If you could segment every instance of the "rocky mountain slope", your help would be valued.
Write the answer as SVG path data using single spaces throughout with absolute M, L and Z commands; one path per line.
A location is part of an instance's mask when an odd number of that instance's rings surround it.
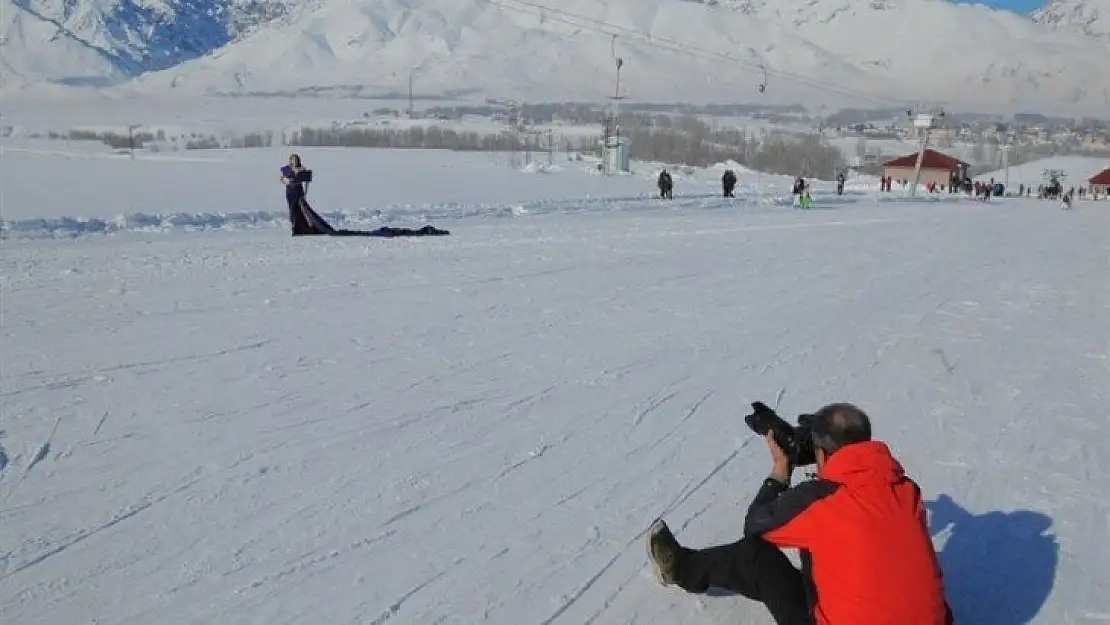
M 1046 6 L 1032 14 L 1032 19 L 1036 22 L 1058 30 L 1067 32 L 1080 33 L 1099 38 L 1110 39 L 1110 0 L 1052 0 Z
M 1060 0 L 1034 18 L 942 0 L 577 0 L 354 0 L 311 5 L 293 0 L 13 0 L 21 4 L 42 3 L 5 22 L 5 58 L 23 59 L 15 74 L 74 82 L 129 80 L 125 88 L 134 92 L 184 93 L 337 94 L 376 97 L 404 95 L 411 74 L 418 96 L 502 97 L 533 101 L 600 100 L 613 94 L 614 54 L 623 57 L 622 94 L 640 101 L 733 102 L 753 101 L 871 107 L 926 101 L 951 107 L 1084 114 L 1110 110 L 1110 73 L 1105 42 L 1048 19 L 1050 9 L 1077 21 L 1075 6 L 1092 7 L 1095 0 Z M 51 27 L 55 30 L 48 42 L 38 41 Z M 25 53 L 8 55 L 13 44 Z

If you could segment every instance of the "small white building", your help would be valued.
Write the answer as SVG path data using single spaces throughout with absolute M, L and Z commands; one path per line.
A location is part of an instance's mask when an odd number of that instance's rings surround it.
M 606 139 L 603 151 L 604 172 L 608 174 L 625 173 L 630 173 L 630 141 L 627 137 L 611 136 Z

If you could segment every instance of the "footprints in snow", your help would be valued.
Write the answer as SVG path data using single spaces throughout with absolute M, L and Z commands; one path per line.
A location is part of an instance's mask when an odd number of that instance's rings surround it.
M 658 399 L 651 399 L 647 406 L 637 412 L 633 424 L 637 426 L 641 424 L 647 416 L 651 414 L 678 395 L 678 391 L 672 392 Z
M 30 454 L 30 458 L 19 473 L 17 480 L 4 492 L 0 494 L 0 512 L 3 505 L 30 473 L 43 463 L 51 459 L 52 452 L 54 460 L 67 457 L 73 452 L 73 444 L 67 445 L 65 449 L 55 454 L 55 439 L 63 419 L 59 415 L 53 423 L 50 430 L 44 438 L 35 446 Z M 88 447 L 103 442 L 120 439 L 130 438 L 132 434 L 124 434 L 112 439 L 102 440 L 95 440 L 108 419 L 109 413 L 105 412 L 100 418 L 90 434 L 77 444 L 81 447 Z M 8 450 L 5 446 L 0 445 L 0 483 L 10 473 L 23 454 L 9 455 Z M 0 439 L 4 438 L 4 432 L 0 430 Z
M 24 470 L 24 474 L 28 473 L 38 464 L 47 458 L 50 452 L 53 439 L 56 434 L 61 421 L 60 415 L 55 421 L 53 426 L 47 437 L 39 445 L 34 456 Z
M 494 478 L 495 481 L 522 467 L 533 460 L 543 457 L 545 453 L 554 447 L 560 445 L 568 440 L 568 436 L 566 434 L 553 444 L 541 443 L 527 454 L 527 455 L 503 468 Z
M 60 415 L 55 421 L 49 433 L 43 441 L 36 447 L 33 455 L 20 474 L 17 482 L 10 487 L 0 498 L 0 508 L 5 503 L 31 471 L 39 464 L 47 459 L 50 453 L 53 441 L 61 421 Z M 5 451 L 0 447 L 0 480 L 6 475 L 6 469 L 10 462 Z

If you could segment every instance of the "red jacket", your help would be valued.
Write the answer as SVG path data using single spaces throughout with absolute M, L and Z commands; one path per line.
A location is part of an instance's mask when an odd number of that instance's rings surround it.
M 815 479 L 789 489 L 769 480 L 753 502 L 745 521 L 745 535 L 758 535 L 777 546 L 802 550 L 803 571 L 810 586 L 814 616 L 818 625 L 945 625 L 951 622 L 951 613 L 945 601 L 941 573 L 927 526 L 925 509 L 919 487 L 909 479 L 883 442 L 871 441 L 846 445 L 830 456 Z

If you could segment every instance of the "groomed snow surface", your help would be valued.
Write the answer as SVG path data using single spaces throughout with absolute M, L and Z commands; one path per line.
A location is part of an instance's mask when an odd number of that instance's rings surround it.
M 1110 204 L 1082 203 L 1065 213 L 1053 201 L 879 201 L 862 186 L 837 202 L 822 190 L 810 212 L 781 206 L 773 192 L 730 200 L 715 198 L 717 170 L 681 175 L 673 204 L 651 199 L 653 170 L 607 179 L 571 162 L 548 174 L 513 171 L 492 155 L 301 150 L 319 177 L 309 194 L 322 212 L 419 226 L 427 204 L 444 209 L 433 221 L 453 236 L 429 239 L 291 239 L 284 223 L 147 223 L 114 229 L 8 228 L 0 255 L 3 295 L 0 461 L 0 613 L 12 624 L 385 623 L 771 623 L 761 606 L 737 596 L 691 596 L 653 581 L 642 540 L 650 521 L 662 514 L 687 546 L 705 546 L 737 538 L 747 504 L 770 467 L 765 448 L 741 422 L 751 400 L 776 401 L 788 417 L 843 399 L 861 404 L 926 494 L 949 594 L 961 624 L 1094 623 L 1110 620 L 1109 422 Z M 123 214 L 283 212 L 283 197 L 274 177 L 285 150 L 211 153 L 220 163 L 99 158 L 40 146 L 5 152 L 4 223 L 28 225 L 35 216 L 111 219 Z M 743 173 L 744 195 L 777 184 L 789 181 Z

